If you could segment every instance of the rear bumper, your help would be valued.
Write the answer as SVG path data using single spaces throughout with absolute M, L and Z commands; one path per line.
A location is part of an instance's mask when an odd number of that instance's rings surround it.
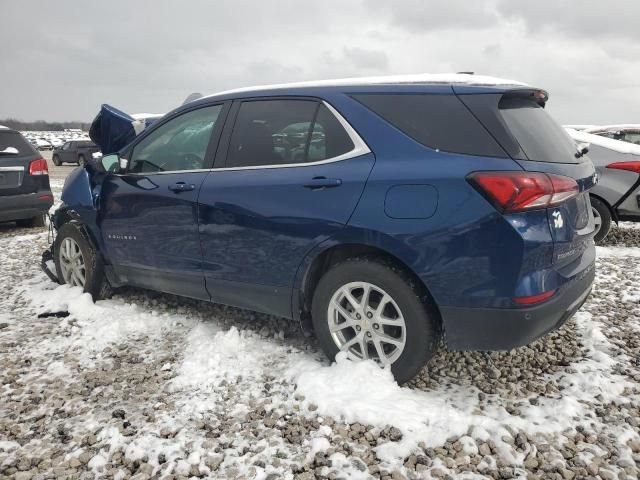
M 563 325 L 582 305 L 588 297 L 595 275 L 595 265 L 591 264 L 565 286 L 550 300 L 538 306 L 512 309 L 440 307 L 444 323 L 447 348 L 454 350 L 507 350 L 528 344 Z
M 0 222 L 26 219 L 34 217 L 48 210 L 53 204 L 52 195 L 51 191 L 42 191 L 35 193 L 0 197 Z M 39 197 L 45 195 L 49 195 L 50 199 L 40 199 Z

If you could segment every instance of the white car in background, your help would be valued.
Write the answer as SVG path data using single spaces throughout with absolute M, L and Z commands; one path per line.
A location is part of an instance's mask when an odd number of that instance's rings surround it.
M 621 125 L 592 126 L 583 130 L 584 132 L 593 134 L 638 145 L 640 145 L 640 124 L 619 124 Z
M 52 144 L 43 138 L 36 138 L 33 143 L 36 148 L 41 151 L 44 150 L 53 150 L 53 148 Z
M 581 130 L 567 126 L 565 128 L 571 137 L 578 145 L 579 150 L 588 149 L 587 155 L 594 163 L 598 177 L 598 182 L 590 191 L 590 198 L 597 229 L 594 239 L 598 243 L 602 242 L 610 230 L 612 221 L 627 221 L 640 222 L 640 145 L 632 142 L 615 139 L 603 134 L 613 131 L 620 131 L 620 126 L 606 127 L 590 126 Z
M 54 137 L 52 137 L 48 139 L 54 149 L 59 147 L 63 145 L 64 143 L 60 138 Z

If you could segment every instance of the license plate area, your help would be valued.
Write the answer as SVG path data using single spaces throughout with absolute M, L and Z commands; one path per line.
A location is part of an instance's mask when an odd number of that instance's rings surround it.
M 24 167 L 20 166 L 16 166 L 14 167 L 0 167 L 0 188 L 15 188 L 19 187 L 22 183 L 24 172 Z

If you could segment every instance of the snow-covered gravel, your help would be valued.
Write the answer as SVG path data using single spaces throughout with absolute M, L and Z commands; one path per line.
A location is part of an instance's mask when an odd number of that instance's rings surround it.
M 640 229 L 627 223 L 614 231 L 607 247 L 598 248 L 598 271 L 593 294 L 579 313 L 560 330 L 526 347 L 503 353 L 441 352 L 413 382 L 400 388 L 388 372 L 367 363 L 355 364 L 341 358 L 330 366 L 312 340 L 284 320 L 227 307 L 134 289 L 120 290 L 111 300 L 94 303 L 77 289 L 53 285 L 38 269 L 39 257 L 47 242 L 47 233 L 0 224 L 0 478 L 247 478 L 272 479 L 285 478 L 422 478 L 637 479 L 640 463 Z M 51 167 L 53 189 L 59 194 L 64 177 L 73 167 Z M 45 315 L 68 311 L 68 317 Z

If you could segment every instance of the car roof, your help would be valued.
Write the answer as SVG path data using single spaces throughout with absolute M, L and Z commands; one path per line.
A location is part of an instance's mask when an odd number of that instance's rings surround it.
M 370 87 L 374 86 L 397 87 L 437 86 L 476 87 L 483 87 L 504 89 L 530 87 L 526 84 L 518 81 L 489 76 L 466 73 L 458 73 L 456 74 L 420 74 L 362 77 L 310 81 L 246 87 L 223 91 L 194 100 L 194 104 L 211 99 L 232 98 L 237 98 L 250 96 L 283 95 L 299 93 L 303 90 L 308 92 L 332 89 L 337 90 L 354 87 Z

